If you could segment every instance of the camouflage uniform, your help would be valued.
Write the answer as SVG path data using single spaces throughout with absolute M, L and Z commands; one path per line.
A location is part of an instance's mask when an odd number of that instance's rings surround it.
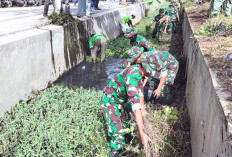
M 168 25 L 169 27 L 169 32 L 171 35 L 173 30 L 176 31 L 177 20 L 178 10 L 178 9 L 173 7 L 169 7 L 167 11 L 167 13 L 169 17 Z M 173 3 L 170 5 L 175 6 L 175 4 Z
M 167 51 L 159 51 L 153 52 L 155 51 L 152 51 L 144 53 L 145 57 L 144 59 L 141 59 L 142 66 L 146 69 L 149 74 L 150 72 L 150 74 L 152 78 L 149 84 L 148 94 L 148 98 L 152 96 L 155 89 L 157 88 L 160 78 L 164 76 L 167 76 L 167 78 L 163 87 L 161 91 L 163 96 L 166 96 L 163 98 L 169 99 L 170 97 L 170 91 L 169 87 L 174 83 L 174 80 L 178 71 L 179 65 L 178 61 L 176 60 L 174 56 L 173 56 Z
M 135 40 L 133 41 L 134 40 L 130 40 L 130 46 L 132 47 L 136 46 L 145 48 L 144 49 L 144 51 L 150 51 L 155 50 L 150 43 L 146 38 L 140 35 L 137 35 L 137 33 L 138 33 L 136 29 L 132 27 L 131 27 L 127 29 L 125 36 L 131 38 L 129 37 L 136 36 Z
M 168 22 L 167 24 L 168 21 L 167 16 L 163 15 L 164 16 L 157 15 L 153 21 L 156 22 L 155 28 L 152 33 L 152 37 L 153 37 L 155 38 L 158 33 L 158 40 L 161 40 L 162 38 L 165 26 L 167 26 Z
M 179 13 L 180 11 L 180 3 L 176 0 L 171 0 L 170 2 L 174 4 L 174 6 L 178 11 Z
M 211 1 L 210 5 L 210 9 L 212 13 L 213 16 L 218 16 L 219 12 L 220 14 L 221 7 L 223 4 L 224 2 L 225 8 L 224 13 L 225 11 L 225 16 L 227 16 L 227 17 L 231 15 L 232 7 L 232 0 L 211 0 L 210 3 Z
M 146 38 L 140 35 L 137 35 L 136 40 L 135 41 L 131 41 L 130 43 L 131 47 L 138 46 L 139 47 L 143 47 L 145 52 L 147 51 L 151 51 L 155 50 L 150 43 Z
M 118 74 L 115 78 L 111 80 L 107 86 L 105 88 L 103 94 L 101 98 L 101 102 L 103 114 L 107 125 L 108 136 L 111 137 L 110 145 L 111 149 L 116 150 L 120 150 L 122 149 L 124 144 L 125 144 L 125 138 L 123 132 L 122 134 L 122 129 L 124 129 L 127 127 L 126 120 L 125 105 L 129 100 L 133 111 L 141 108 L 140 100 L 140 96 L 143 96 L 143 78 L 141 74 L 141 67 L 138 65 L 134 65 L 125 69 Z

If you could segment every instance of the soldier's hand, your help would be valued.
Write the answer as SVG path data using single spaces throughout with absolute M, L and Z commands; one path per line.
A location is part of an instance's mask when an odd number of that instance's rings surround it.
M 155 93 L 153 93 L 156 98 L 159 98 L 161 94 L 161 89 L 157 88 L 154 92 Z
M 146 146 L 149 141 L 151 141 L 151 140 L 147 134 L 145 133 L 143 133 L 142 137 L 141 135 L 141 140 L 143 145 Z

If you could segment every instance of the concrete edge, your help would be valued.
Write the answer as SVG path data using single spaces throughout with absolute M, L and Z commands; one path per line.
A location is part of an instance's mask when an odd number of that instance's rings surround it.
M 218 100 L 220 103 L 224 113 L 228 128 L 228 131 L 231 136 L 232 134 L 232 124 L 229 119 L 232 119 L 232 110 L 229 109 L 231 105 L 232 107 L 232 101 L 227 100 L 228 97 L 231 96 L 229 93 L 224 91 L 225 90 L 219 82 L 220 82 L 216 75 L 216 71 L 209 67 L 209 61 L 208 59 L 204 57 L 204 60 L 207 66 L 210 73 L 213 86 L 218 97 Z M 200 44 L 197 38 L 195 40 L 197 44 L 198 47 L 202 54 L 203 57 L 204 55 L 200 47 Z M 191 37 L 189 38 L 194 38 L 194 32 L 197 30 L 193 30 L 193 29 L 190 24 L 191 29 L 193 33 Z M 184 9 L 184 12 L 187 17 L 189 24 L 189 17 L 187 11 L 186 13 L 186 9 Z

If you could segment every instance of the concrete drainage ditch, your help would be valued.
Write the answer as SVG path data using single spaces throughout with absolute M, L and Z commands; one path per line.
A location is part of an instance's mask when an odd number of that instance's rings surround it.
M 31 154 L 48 156 L 52 154 L 61 155 L 64 151 L 67 156 L 106 156 L 108 152 L 108 144 L 101 115 L 101 110 L 96 107 L 101 93 L 90 89 L 78 88 L 75 86 L 82 86 L 87 88 L 94 87 L 101 90 L 112 77 L 121 70 L 120 65 L 124 59 L 119 59 L 109 58 L 102 67 L 99 63 L 94 69 L 93 63 L 82 63 L 56 81 L 56 85 L 63 85 L 61 86 L 54 86 L 31 96 L 26 100 L 21 101 L 0 119 L 0 151 L 2 156 L 26 155 Z M 215 83 L 208 68 L 197 42 L 191 38 L 193 34 L 187 13 L 184 13 L 183 26 L 183 43 L 181 29 L 168 40 L 164 41 L 162 46 L 158 47 L 170 51 L 180 62 L 180 68 L 174 85 L 172 89 L 172 94 L 173 98 L 171 104 L 166 104 L 159 100 L 149 105 L 149 116 L 146 122 L 146 126 L 153 140 L 157 143 L 151 143 L 148 148 L 143 151 L 138 143 L 138 138 L 135 132 L 132 131 L 135 138 L 123 154 L 134 156 L 150 155 L 169 156 L 219 157 L 223 156 L 231 156 L 231 147 L 227 139 L 230 137 L 231 127 L 226 120 L 225 114 L 215 91 Z M 65 65 L 68 70 L 75 65 Z M 51 35 L 40 30 L 44 36 Z M 74 86 L 74 88 L 68 88 L 62 86 Z M 169 117 L 176 117 L 173 119 L 165 119 Z M 191 145 L 190 142 L 190 131 L 191 133 Z M 65 58 L 69 61 L 69 56 Z M 117 64 L 116 69 L 114 64 Z M 190 116 L 189 120 L 188 111 Z

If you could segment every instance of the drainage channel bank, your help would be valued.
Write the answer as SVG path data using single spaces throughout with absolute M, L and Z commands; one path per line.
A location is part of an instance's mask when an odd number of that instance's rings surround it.
M 101 157 L 108 156 L 109 148 L 105 127 L 99 102 L 101 91 L 96 91 L 96 89 L 101 90 L 113 76 L 121 70 L 121 65 L 125 58 L 108 58 L 103 65 L 98 64 L 95 68 L 92 63 L 84 62 L 65 75 L 56 82 L 56 86 L 54 86 L 29 97 L 26 101 L 21 101 L 16 105 L 0 119 L 0 152 L 5 156 L 25 156 L 29 154 L 33 156 L 97 156 Z M 126 146 L 126 150 L 120 156 L 145 156 L 178 157 L 191 157 L 190 134 L 189 118 L 185 104 L 185 90 L 186 86 L 185 73 L 186 60 L 182 52 L 183 43 L 182 38 L 181 24 L 179 22 L 177 32 L 171 36 L 166 35 L 160 44 L 150 36 L 152 29 L 145 29 L 158 11 L 145 18 L 136 26 L 140 34 L 144 35 L 157 49 L 170 51 L 180 62 L 180 68 L 172 90 L 172 98 L 171 103 L 165 103 L 160 100 L 148 105 L 149 116 L 145 120 L 146 129 L 153 142 L 146 149 L 142 149 L 136 129 L 134 131 L 132 122 L 131 130 L 133 137 L 132 142 Z M 126 57 L 129 46 L 129 39 L 120 37 L 108 44 L 107 55 L 110 57 Z M 166 3 L 161 7 L 167 7 L 168 3 Z
M 225 17 L 223 13 L 216 17 L 210 19 L 207 15 L 207 11 L 211 4 L 208 2 L 203 5 L 197 5 L 189 2 L 188 6 L 185 10 L 184 17 L 183 29 L 186 29 L 183 33 L 184 43 L 184 53 L 187 57 L 187 79 L 186 102 L 189 111 L 191 126 L 191 139 L 193 154 L 194 157 L 232 157 L 232 151 L 231 139 L 232 133 L 232 98 L 231 100 L 232 92 L 232 61 L 226 59 L 226 55 L 232 52 L 232 45 L 231 47 L 232 39 L 232 21 L 231 17 Z M 224 30 L 216 29 L 224 26 Z

